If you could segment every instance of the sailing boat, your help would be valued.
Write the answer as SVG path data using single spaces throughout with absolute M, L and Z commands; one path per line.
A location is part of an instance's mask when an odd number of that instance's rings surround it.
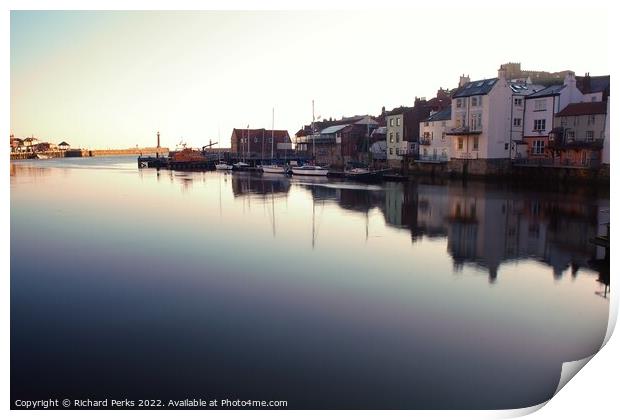
M 328 168 L 323 167 L 315 165 L 310 165 L 306 164 L 299 167 L 293 167 L 292 171 L 294 175 L 301 175 L 322 176 L 326 176 L 328 173 Z M 312 102 L 312 111 L 313 115 L 312 122 L 312 127 L 313 149 L 313 158 L 315 155 L 315 141 L 314 122 L 315 118 L 314 113 L 314 99 Z
M 218 151 L 218 161 L 215 165 L 216 170 L 232 170 L 233 166 L 221 158 L 221 151 Z M 220 134 L 219 125 L 218 128 L 218 144 L 220 141 Z
M 250 166 L 251 165 L 245 162 L 245 157 L 246 153 L 243 146 L 243 142 L 241 145 L 243 156 L 243 160 L 233 164 L 233 169 L 236 170 L 247 170 Z M 250 153 L 250 127 L 248 123 L 247 130 L 247 136 L 246 140 L 247 146 L 247 154 L 249 157 Z
M 282 174 L 286 174 L 286 167 L 279 165 L 273 163 L 274 157 L 274 141 L 275 143 L 274 136 L 274 110 L 272 107 L 272 125 L 271 148 L 271 164 L 262 166 L 263 173 Z

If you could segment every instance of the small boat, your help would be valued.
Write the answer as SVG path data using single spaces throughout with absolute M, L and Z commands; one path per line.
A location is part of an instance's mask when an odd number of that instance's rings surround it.
M 262 170 L 264 173 L 279 174 L 286 174 L 288 169 L 284 166 L 272 164 L 262 166 Z M 271 148 L 271 162 L 273 162 L 274 158 L 274 145 L 275 141 L 274 130 L 274 108 L 272 108 L 272 125 Z
M 217 170 L 231 170 L 233 169 L 233 165 L 231 165 L 224 161 L 219 161 L 219 162 L 215 164 L 216 171 Z
M 345 175 L 348 176 L 353 176 L 353 177 L 362 175 L 366 175 L 372 173 L 371 169 L 360 167 L 356 167 L 351 169 L 345 170 Z
M 374 171 L 368 168 L 363 168 L 359 167 L 357 168 L 353 168 L 345 171 L 345 178 L 361 181 L 371 182 L 372 181 L 379 181 L 382 179 L 383 171 Z
M 36 155 L 38 159 L 50 159 L 51 157 L 51 156 L 43 154 L 39 154 L 37 153 Z
M 293 167 L 291 172 L 295 175 L 301 175 L 322 176 L 327 176 L 329 169 L 324 167 L 312 165 L 305 165 L 298 167 Z
M 244 162 L 238 162 L 232 165 L 234 170 L 247 170 L 250 166 L 248 163 Z
M 284 166 L 278 165 L 273 164 L 275 165 L 264 165 L 263 164 L 262 169 L 264 173 L 279 174 L 286 174 L 287 170 L 288 169 Z

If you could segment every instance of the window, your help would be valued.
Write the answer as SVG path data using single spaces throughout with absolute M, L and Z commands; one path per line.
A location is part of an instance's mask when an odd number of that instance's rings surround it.
M 478 136 L 474 136 L 473 141 L 473 146 L 472 150 L 477 151 L 479 147 L 479 138 Z
M 397 117 L 396 120 L 396 126 L 400 126 L 400 117 Z
M 505 150 L 508 150 L 509 148 L 509 144 L 507 143 L 506 142 L 504 146 Z
M 428 156 L 428 152 L 427 148 L 423 148 L 423 152 L 424 156 Z
M 393 155 L 393 148 L 390 148 L 389 150 L 389 154 L 392 155 Z
M 575 137 L 575 132 L 571 130 L 567 130 L 565 134 L 566 134 L 566 140 L 567 142 L 571 142 L 574 141 Z
M 429 126 L 429 122 L 427 121 L 424 122 L 424 127 L 428 127 Z
M 478 106 L 478 97 L 474 96 L 472 97 L 471 98 L 471 106 L 473 107 Z
M 479 113 L 475 114 L 472 114 L 471 121 L 471 128 L 474 130 L 481 128 L 481 114 Z
M 514 104 L 515 106 L 519 106 L 519 107 L 523 105 L 523 98 L 514 98 Z
M 560 123 L 561 127 L 566 127 L 568 123 L 566 117 L 562 117 Z
M 544 119 L 536 119 L 538 120 L 534 120 L 534 131 L 544 131 L 546 126 L 546 120 Z
M 400 133 L 397 132 L 396 135 L 396 142 L 399 142 L 400 140 Z
M 544 140 L 534 140 L 533 143 L 532 150 L 532 154 L 539 155 L 545 154 L 544 153 L 544 149 L 545 147 Z
M 393 127 L 394 125 L 394 118 L 391 118 L 389 119 L 390 125 L 391 126 Z
M 588 141 L 590 142 L 594 140 L 594 132 L 592 131 L 586 131 L 586 141 Z
M 394 133 L 392 132 L 390 133 L 389 134 L 389 139 L 390 143 L 393 143 L 394 139 L 393 141 L 393 137 Z
M 459 98 L 456 101 L 456 107 L 458 108 L 462 108 L 464 106 L 464 102 L 463 99 Z
M 458 137 L 458 147 L 457 145 L 458 150 L 463 150 L 463 139 L 462 137 Z
M 587 122 L 588 125 L 594 125 L 595 123 L 595 115 L 588 115 Z
M 442 132 L 442 136 L 441 140 L 445 140 L 446 134 L 445 132 Z
M 535 100 L 534 106 L 534 110 L 537 111 L 545 111 L 546 109 L 546 99 L 542 99 L 538 100 Z
M 522 122 L 522 119 L 520 118 L 514 118 L 513 121 L 513 126 L 518 127 L 520 127 Z

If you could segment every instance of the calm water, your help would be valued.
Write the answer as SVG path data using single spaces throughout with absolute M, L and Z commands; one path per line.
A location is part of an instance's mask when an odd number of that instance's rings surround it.
M 11 169 L 11 399 L 60 398 L 225 398 L 288 400 L 290 408 L 519 408 L 549 399 L 558 383 L 562 363 L 587 356 L 599 349 L 606 331 L 609 303 L 595 260 L 603 254 L 588 242 L 608 219 L 609 200 L 595 195 L 518 191 L 474 183 L 364 185 L 347 182 L 241 174 L 138 171 L 134 157 L 18 162 Z

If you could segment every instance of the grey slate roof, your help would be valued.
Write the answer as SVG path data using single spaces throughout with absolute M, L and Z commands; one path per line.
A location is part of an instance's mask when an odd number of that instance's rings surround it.
M 447 107 L 447 108 L 435 113 L 429 117 L 425 120 L 423 121 L 439 121 L 450 120 L 451 118 L 451 107 Z
M 488 93 L 493 87 L 498 80 L 498 78 L 494 78 L 490 79 L 485 79 L 471 82 L 460 88 L 459 87 L 453 96 L 453 98 L 466 97 L 478 95 L 484 95 Z
M 347 127 L 348 127 L 349 124 L 345 124 L 341 125 L 336 125 L 328 127 L 322 130 L 321 129 L 321 134 L 333 134 Z
M 530 98 L 539 98 L 558 95 L 562 89 L 563 89 L 567 86 L 566 85 L 560 84 L 556 85 L 552 85 L 548 87 L 537 92 L 531 94 L 527 96 L 528 100 Z

